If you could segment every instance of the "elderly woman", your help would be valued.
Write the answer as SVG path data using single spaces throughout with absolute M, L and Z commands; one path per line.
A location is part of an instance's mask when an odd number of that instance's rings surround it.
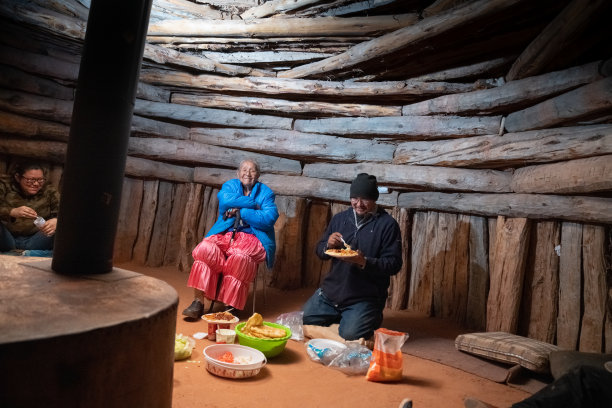
M 47 183 L 43 168 L 38 163 L 19 163 L 8 176 L 3 176 L 0 181 L 0 251 L 17 250 L 52 250 L 59 206 L 59 193 L 54 187 Z M 45 221 L 35 222 L 37 217 L 42 217 Z
M 271 189 L 259 181 L 260 171 L 258 164 L 252 160 L 244 160 L 239 166 L 236 179 L 232 179 L 224 183 L 217 196 L 219 203 L 219 217 L 202 242 L 196 246 L 192 253 L 194 260 L 187 285 L 194 288 L 194 299 L 191 305 L 183 311 L 183 315 L 195 319 L 200 318 L 204 311 L 204 298 L 214 301 L 218 300 L 239 310 L 243 309 L 247 299 L 249 287 L 256 275 L 258 264 L 266 260 L 269 267 L 273 265 L 276 246 L 275 242 L 274 225 L 279 215 L 275 202 L 275 194 Z

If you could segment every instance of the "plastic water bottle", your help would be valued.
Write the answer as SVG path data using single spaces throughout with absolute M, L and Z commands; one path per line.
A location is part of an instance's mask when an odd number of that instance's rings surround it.
M 38 216 L 33 222 L 36 227 L 40 228 L 45 224 L 46 220 L 42 217 Z

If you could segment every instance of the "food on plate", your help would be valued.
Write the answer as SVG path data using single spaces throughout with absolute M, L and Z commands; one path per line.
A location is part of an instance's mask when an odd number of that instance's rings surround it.
M 346 248 L 341 248 L 329 249 L 325 251 L 325 254 L 336 257 L 353 257 L 358 255 L 357 251 L 352 249 L 349 247 L 344 247 Z
M 285 337 L 287 334 L 285 330 L 278 328 L 268 326 L 264 325 L 263 318 L 259 313 L 254 313 L 247 321 L 244 326 L 241 330 L 242 333 L 248 336 L 265 339 L 276 339 Z
M 228 351 L 227 351 L 217 359 L 220 360 L 218 361 L 236 364 L 250 364 L 252 360 L 250 356 L 237 356 L 235 357 L 232 352 Z
M 195 345 L 195 341 L 187 336 L 183 336 L 182 334 L 175 334 L 175 341 L 174 352 L 175 360 L 182 360 L 190 357 L 192 353 L 192 350 Z
M 204 317 L 205 320 L 216 321 L 231 321 L 235 319 L 236 317 L 229 312 L 225 311 L 223 312 L 219 312 L 215 313 L 205 314 Z
M 228 351 L 221 355 L 218 360 L 223 362 L 234 363 L 234 358 L 233 354 L 229 351 Z

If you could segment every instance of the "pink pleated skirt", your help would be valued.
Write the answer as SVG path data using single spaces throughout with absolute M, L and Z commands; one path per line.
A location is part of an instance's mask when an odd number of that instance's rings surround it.
M 258 264 L 266 260 L 266 253 L 260 241 L 252 234 L 237 232 L 233 241 L 230 243 L 232 233 L 228 232 L 224 234 L 217 234 L 205 238 L 195 248 L 192 253 L 194 261 L 188 281 L 188 286 L 201 290 L 208 299 L 220 301 L 242 311 L 247 300 L 250 283 L 255 279 Z

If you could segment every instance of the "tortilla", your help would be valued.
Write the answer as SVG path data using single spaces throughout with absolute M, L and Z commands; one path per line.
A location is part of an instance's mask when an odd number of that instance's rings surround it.
M 335 249 L 329 249 L 325 251 L 325 255 L 326 254 L 333 257 L 342 258 L 346 258 L 358 256 L 358 252 L 352 249 L 344 248 L 339 248 Z

